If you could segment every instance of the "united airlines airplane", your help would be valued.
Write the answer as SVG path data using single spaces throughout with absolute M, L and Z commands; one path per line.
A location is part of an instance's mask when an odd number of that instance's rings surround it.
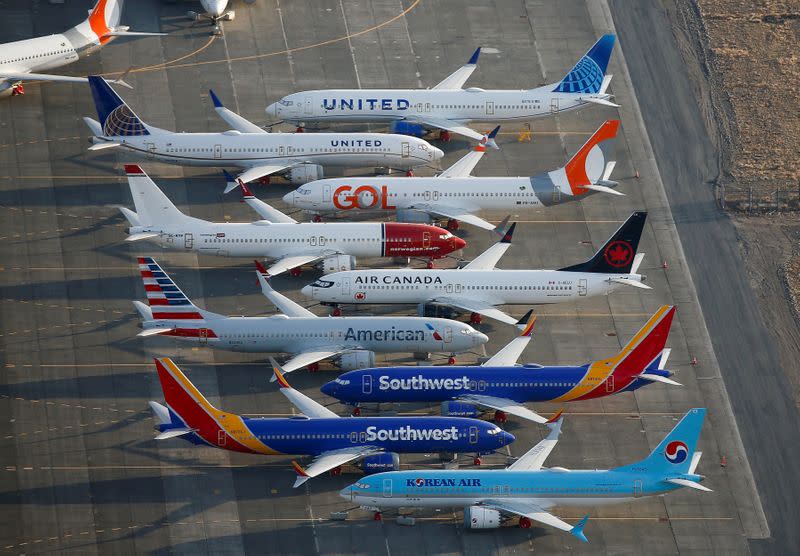
M 517 360 L 527 345 L 534 326 L 535 316 L 531 315 L 521 335 L 480 366 L 415 366 L 371 368 L 347 372 L 322 386 L 322 392 L 347 404 L 402 402 L 421 403 L 442 402 L 442 414 L 477 416 L 479 406 L 495 410 L 494 421 L 504 423 L 508 414 L 539 423 L 549 420 L 525 406 L 525 402 L 554 402 L 559 403 L 594 399 L 622 392 L 630 392 L 653 382 L 680 385 L 669 377 L 674 373 L 664 369 L 670 350 L 664 348 L 675 312 L 675 306 L 662 306 L 622 349 L 617 355 L 578 366 L 544 366 L 536 364 L 517 365 Z
M 490 453 L 513 442 L 515 437 L 494 425 L 480 420 L 454 417 L 379 417 L 343 418 L 292 388 L 282 375 L 280 367 L 272 359 L 273 369 L 281 391 L 303 414 L 293 418 L 249 418 L 223 411 L 210 404 L 170 358 L 160 358 L 155 361 L 166 405 L 154 401 L 148 402 L 157 420 L 157 440 L 161 441 L 179 437 L 194 444 L 209 446 L 242 453 L 269 455 L 308 455 L 314 459 L 306 468 L 292 461 L 297 477 L 294 488 L 327 471 L 338 474 L 342 465 L 360 460 L 362 469 L 369 473 L 399 469 L 399 453 L 459 452 Z
M 616 36 L 610 34 L 602 36 L 566 75 L 557 83 L 526 90 L 485 90 L 477 87 L 461 88 L 476 68 L 480 47 L 467 63 L 431 89 L 383 89 L 313 90 L 289 94 L 266 108 L 268 116 L 302 126 L 312 123 L 352 122 L 384 122 L 392 124 L 393 131 L 422 136 L 427 128 L 444 131 L 443 140 L 453 133 L 480 141 L 484 135 L 465 125 L 471 122 L 521 122 L 593 105 L 618 106 L 609 100 L 612 95 L 606 92 L 612 76 L 605 74 Z
M 696 472 L 702 453 L 695 452 L 706 411 L 701 408 L 691 409 L 651 453 L 643 460 L 609 470 L 571 470 L 560 467 L 543 468 L 544 462 L 557 443 L 562 421 L 549 424 L 552 430 L 547 437 L 507 468 L 498 470 L 419 470 L 386 472 L 362 478 L 339 493 L 348 502 L 373 510 L 402 507 L 449 508 L 464 509 L 464 527 L 470 529 L 494 529 L 500 527 L 509 516 L 519 516 L 519 526 L 526 529 L 536 522 L 568 532 L 582 541 L 587 542 L 584 530 L 588 515 L 573 526 L 552 513 L 553 508 L 575 506 L 580 507 L 626 503 L 645 497 L 663 495 L 684 487 L 706 492 L 711 490 L 700 483 L 705 478 Z

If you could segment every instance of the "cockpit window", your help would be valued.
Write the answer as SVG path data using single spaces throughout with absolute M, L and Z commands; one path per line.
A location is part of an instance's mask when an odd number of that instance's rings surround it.
M 488 432 L 487 430 L 487 434 L 492 435 L 496 435 L 501 432 L 502 428 L 501 430 L 500 427 L 496 427 L 492 429 L 491 428 Z
M 331 288 L 334 284 L 334 282 L 320 279 L 319 279 L 312 283 L 312 287 L 323 288 Z
M 350 384 L 350 380 L 346 379 L 337 378 L 332 382 L 342 385 L 348 385 Z
M 298 193 L 302 195 L 308 195 L 311 193 L 311 189 L 309 188 L 299 188 L 295 191 Z
M 278 101 L 278 105 L 279 104 L 283 106 L 291 106 L 294 104 L 293 101 L 289 100 L 281 99 L 283 100 Z

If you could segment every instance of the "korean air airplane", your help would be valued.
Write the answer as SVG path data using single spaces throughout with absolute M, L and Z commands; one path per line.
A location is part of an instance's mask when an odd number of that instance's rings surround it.
M 517 360 L 527 345 L 534 326 L 535 316 L 531 316 L 521 335 L 480 366 L 429 366 L 372 368 L 347 372 L 321 387 L 322 392 L 347 404 L 398 402 L 442 402 L 442 414 L 477 416 L 477 407 L 495 409 L 494 421 L 498 423 L 506 422 L 507 413 L 542 424 L 549 420 L 525 406 L 526 402 L 569 402 L 593 399 L 630 391 L 655 382 L 680 385 L 669 377 L 674 373 L 664 369 L 670 350 L 664 348 L 675 311 L 675 306 L 662 306 L 615 356 L 578 366 L 545 366 L 534 364 L 517 365 Z
M 444 156 L 441 150 L 418 138 L 395 134 L 361 133 L 270 133 L 224 107 L 214 93 L 209 91 L 216 111 L 233 129 L 219 133 L 176 133 L 146 124 L 132 111 L 102 77 L 89 76 L 89 83 L 96 107 L 99 121 L 86 117 L 82 118 L 93 134 L 89 150 L 122 149 L 128 154 L 145 159 L 186 166 L 217 167 L 235 166 L 244 171 L 237 177 L 244 182 L 282 174 L 291 182 L 298 185 L 324 177 L 323 166 L 352 167 L 366 166 L 394 168 L 408 170 L 417 166 L 431 164 Z
M 606 505 L 630 502 L 643 497 L 663 495 L 684 487 L 707 492 L 711 490 L 700 483 L 705 478 L 695 472 L 702 454 L 695 451 L 705 415 L 706 409 L 695 408 L 690 410 L 653 451 L 642 461 L 608 470 L 569 470 L 562 467 L 543 468 L 544 462 L 557 443 L 562 423 L 561 419 L 550 425 L 552 430 L 547 437 L 507 468 L 499 470 L 424 470 L 387 472 L 369 476 L 340 491 L 340 495 L 349 502 L 374 510 L 393 508 L 463 508 L 465 529 L 492 529 L 500 527 L 511 516 L 518 516 L 520 528 L 530 528 L 533 521 L 568 532 L 582 541 L 587 542 L 584 530 L 588 515 L 573 526 L 550 512 L 556 507 Z
M 316 367 L 317 362 L 333 357 L 342 369 L 349 370 L 375 366 L 375 353 L 460 353 L 479 347 L 488 341 L 488 337 L 466 324 L 447 319 L 415 317 L 320 317 L 270 288 L 267 274 L 261 269 L 255 273 L 266 298 L 280 310 L 282 314 L 265 317 L 228 317 L 199 308 L 190 300 L 151 257 L 140 257 L 138 263 L 148 303 L 133 302 L 142 319 L 140 337 L 165 336 L 195 345 L 233 351 L 256 353 L 288 353 L 292 356 L 284 365 L 285 373 L 306 366 Z
M 486 150 L 486 145 L 498 133 L 499 125 L 470 152 L 436 177 L 404 177 L 388 176 L 329 178 L 308 183 L 285 195 L 283 199 L 289 204 L 315 214 L 376 212 L 396 214 L 397 220 L 403 222 L 430 222 L 433 217 L 448 219 L 447 229 L 454 231 L 458 229 L 460 221 L 489 230 L 495 227 L 477 214 L 481 210 L 517 211 L 521 209 L 537 209 L 579 199 L 590 191 L 624 195 L 614 189 L 617 183 L 609 179 L 616 164 L 613 147 L 619 126 L 619 120 L 610 120 L 603 123 L 564 167 L 534 176 L 516 177 L 475 177 L 470 174 Z
M 445 306 L 471 312 L 471 324 L 479 324 L 483 316 L 511 324 L 518 324 L 516 319 L 496 307 L 505 304 L 528 305 L 561 303 L 598 295 L 607 295 L 623 286 L 650 289 L 644 282 L 645 277 L 637 272 L 645 254 L 636 254 L 647 212 L 634 212 L 589 260 L 557 270 L 501 270 L 494 267 L 509 247 L 515 224 L 508 228 L 504 237 L 462 268 L 440 269 L 369 269 L 338 272 L 324 276 L 302 289 L 302 293 L 316 300 L 330 304 L 419 304 Z
M 525 122 L 533 119 L 593 105 L 618 106 L 610 101 L 611 95 L 606 92 L 612 76 L 605 74 L 616 36 L 608 34 L 600 38 L 560 82 L 525 90 L 485 90 L 477 87 L 461 88 L 476 68 L 480 47 L 467 63 L 432 88 L 399 90 L 387 89 L 311 90 L 288 95 L 266 109 L 269 116 L 301 126 L 311 123 L 352 122 L 384 122 L 392 124 L 394 131 L 421 136 L 429 129 L 442 130 L 445 141 L 451 132 L 480 142 L 484 135 L 465 125 L 471 122 Z
M 292 461 L 297 477 L 294 488 L 327 471 L 338 473 L 343 464 L 358 461 L 366 472 L 374 472 L 399 469 L 399 453 L 458 452 L 490 453 L 513 442 L 515 438 L 495 425 L 476 419 L 449 417 L 380 417 L 342 418 L 291 387 L 282 375 L 280 367 L 272 359 L 273 369 L 282 393 L 303 413 L 299 416 L 290 418 L 247 418 L 220 410 L 210 404 L 170 358 L 162 358 L 155 361 L 166 405 L 153 401 L 149 402 L 157 420 L 158 441 L 180 437 L 192 443 L 244 453 L 270 455 L 306 455 L 314 458 L 306 468 Z

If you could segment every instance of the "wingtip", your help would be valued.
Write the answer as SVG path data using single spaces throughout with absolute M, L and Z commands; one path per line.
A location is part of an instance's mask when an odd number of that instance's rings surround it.
M 508 215 L 494 228 L 494 232 L 498 234 L 502 238 L 506 234 L 511 215 Z
M 519 326 L 523 327 L 521 333 L 521 337 L 531 337 L 537 318 L 532 308 L 522 318 L 518 323 Z
M 516 224 L 516 222 L 513 222 L 506 232 L 501 240 L 501 243 L 511 243 Z
M 498 125 L 488 134 L 488 138 L 490 139 L 494 139 L 497 135 L 498 134 L 501 127 L 502 126 Z
M 144 172 L 140 166 L 136 164 L 124 164 L 124 168 L 127 175 L 144 175 Z
M 254 260 L 255 265 L 258 273 L 262 275 L 265 279 L 269 279 L 269 275 L 266 268 L 264 266 L 259 260 Z
M 551 424 L 556 423 L 562 418 L 563 414 L 563 408 L 561 408 L 547 420 L 546 424 Z
M 481 48 L 479 45 L 470 58 L 468 62 L 468 64 L 474 65 L 478 63 L 477 62 L 481 51 L 482 46 Z
M 292 460 L 291 464 L 294 470 L 298 476 L 298 478 L 305 478 L 305 479 L 309 478 L 309 476 L 305 470 L 297 461 L 293 460 Z
M 280 388 L 287 388 L 291 389 L 291 387 L 284 377 L 280 366 L 274 358 L 270 357 L 270 361 L 273 369 L 273 381 L 278 381 Z
M 212 100 L 212 102 L 215 108 L 223 108 L 224 106 L 218 97 L 214 92 L 213 90 L 209 89 L 209 94 Z
M 588 540 L 584 533 L 584 528 L 589 518 L 589 514 L 586 514 L 570 531 L 571 534 L 583 542 L 588 543 Z

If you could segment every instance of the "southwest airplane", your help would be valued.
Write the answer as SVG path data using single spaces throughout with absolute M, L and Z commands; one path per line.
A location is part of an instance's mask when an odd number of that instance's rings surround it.
M 166 248 L 225 256 L 265 257 L 274 261 L 268 271 L 273 276 L 289 270 L 298 275 L 300 266 L 311 263 L 318 263 L 330 272 L 355 268 L 357 257 L 423 257 L 432 259 L 441 258 L 465 246 L 466 242 L 441 228 L 425 224 L 399 223 L 300 223 L 253 196 L 242 181 L 244 200 L 264 219 L 250 223 L 215 223 L 188 216 L 180 211 L 138 165 L 124 165 L 136 211 L 119 207 L 130 224 L 128 241 L 148 240 Z
M 524 402 L 567 402 L 593 399 L 635 390 L 653 382 L 680 385 L 669 378 L 674 373 L 664 369 L 670 350 L 664 348 L 675 311 L 674 306 L 662 306 L 616 356 L 578 366 L 543 366 L 535 364 L 517 365 L 517 360 L 529 342 L 535 319 L 532 315 L 521 335 L 480 366 L 429 366 L 373 368 L 347 372 L 321 387 L 322 392 L 347 404 L 399 402 L 443 402 L 443 414 L 476 415 L 475 406 L 487 407 L 495 410 L 494 422 L 503 423 L 509 414 L 544 424 L 548 419 L 525 407 Z
M 461 269 L 418 270 L 414 269 L 344 271 L 326 275 L 302 289 L 302 293 L 316 300 L 330 304 L 400 303 L 407 304 L 429 304 L 454 307 L 471 313 L 472 324 L 480 323 L 481 315 L 511 324 L 517 324 L 517 320 L 495 307 L 499 305 L 514 304 L 528 305 L 560 303 L 597 295 L 607 295 L 623 285 L 649 289 L 643 282 L 646 278 L 637 271 L 645 254 L 636 254 L 647 212 L 634 212 L 601 248 L 588 261 L 556 270 L 501 270 L 494 267 L 509 246 L 515 225 L 511 225 L 503 238 Z
M 139 157 L 178 165 L 211 167 L 234 166 L 245 170 L 237 177 L 245 182 L 267 177 L 274 174 L 284 174 L 292 183 L 301 184 L 323 177 L 323 165 L 346 167 L 351 166 L 378 166 L 406 169 L 431 163 L 442 158 L 444 152 L 421 139 L 394 134 L 360 133 L 327 133 L 309 134 L 270 133 L 224 107 L 211 90 L 210 92 L 217 113 L 234 129 L 219 133 L 176 133 L 146 124 L 132 111 L 102 77 L 89 76 L 89 82 L 99 119 L 83 118 L 93 135 L 90 150 L 120 148 Z
M 464 508 L 464 527 L 470 529 L 491 529 L 501 527 L 504 515 L 519 516 L 519 527 L 530 528 L 533 521 L 567 531 L 582 541 L 587 542 L 583 530 L 588 519 L 588 515 L 573 526 L 549 512 L 555 507 L 602 505 L 625 503 L 647 496 L 663 495 L 683 487 L 706 491 L 711 491 L 700 483 L 705 477 L 695 473 L 702 453 L 695 451 L 706 411 L 697 407 L 690 410 L 653 451 L 642 461 L 609 470 L 571 470 L 561 467 L 543 468 L 544 461 L 556 445 L 560 431 L 561 419 L 550 425 L 551 431 L 548 436 L 506 469 L 492 470 L 426 470 L 385 472 L 363 478 L 340 492 L 340 496 L 365 508 L 374 509 L 401 507 Z
M 471 122 L 521 122 L 595 104 L 616 107 L 609 99 L 612 95 L 606 92 L 612 76 L 605 73 L 615 40 L 615 35 L 605 35 L 598 40 L 560 82 L 528 90 L 486 90 L 475 87 L 463 89 L 464 84 L 476 68 L 480 48 L 476 50 L 468 62 L 433 88 L 400 90 L 386 89 L 315 90 L 294 93 L 267 107 L 267 115 L 302 126 L 309 123 L 354 122 L 387 122 L 392 124 L 393 130 L 415 135 L 422 135 L 426 129 L 444 130 L 443 140 L 450 132 L 479 141 L 483 135 L 464 124 Z
M 490 453 L 513 442 L 514 436 L 489 423 L 474 419 L 450 417 L 380 417 L 342 418 L 291 387 L 282 375 L 279 367 L 272 359 L 273 367 L 281 391 L 303 414 L 289 418 L 249 418 L 225 412 L 213 407 L 169 358 L 155 359 L 166 406 L 153 401 L 149 402 L 158 422 L 156 440 L 163 440 L 179 437 L 198 445 L 205 445 L 243 453 L 270 455 L 298 454 L 313 456 L 313 462 L 305 468 L 292 461 L 297 477 L 294 488 L 327 471 L 337 472 L 340 466 L 361 459 L 361 467 L 368 472 L 399 469 L 398 453 L 461 452 Z
M 486 150 L 485 144 L 497 134 L 498 127 L 469 153 L 436 177 L 411 177 L 405 178 L 382 176 L 359 178 L 332 178 L 311 182 L 284 196 L 284 202 L 314 213 L 377 211 L 395 213 L 398 221 L 420 221 L 420 215 L 449 218 L 448 229 L 456 231 L 459 220 L 486 229 L 495 227 L 475 213 L 483 210 L 500 209 L 505 211 L 545 207 L 576 199 L 592 191 L 623 195 L 611 188 L 618 184 L 609 180 L 616 163 L 613 159 L 613 146 L 619 126 L 619 119 L 604 122 L 566 165 L 556 170 L 530 177 L 474 177 L 470 174 Z
M 142 319 L 142 330 L 138 335 L 144 337 L 161 335 L 203 346 L 241 352 L 257 352 L 288 353 L 292 356 L 284 365 L 286 373 L 307 365 L 314 369 L 317 362 L 334 356 L 342 369 L 351 370 L 375 365 L 375 353 L 413 352 L 418 353 L 441 352 L 453 354 L 470 350 L 488 342 L 488 337 L 466 324 L 446 319 L 411 317 L 319 317 L 275 291 L 269 286 L 266 273 L 261 269 L 256 273 L 263 293 L 282 313 L 267 317 L 228 317 L 199 308 L 187 297 L 151 257 L 137 259 L 149 306 L 137 300 L 133 302 Z
M 119 36 L 143 36 L 162 35 L 163 33 L 128 32 L 128 27 L 119 25 L 124 0 L 98 0 L 85 21 L 61 34 L 56 34 L 17 41 L 0 45 L 0 95 L 24 95 L 23 81 L 46 81 L 76 83 L 86 83 L 86 78 L 47 74 L 43 72 L 73 63 Z

